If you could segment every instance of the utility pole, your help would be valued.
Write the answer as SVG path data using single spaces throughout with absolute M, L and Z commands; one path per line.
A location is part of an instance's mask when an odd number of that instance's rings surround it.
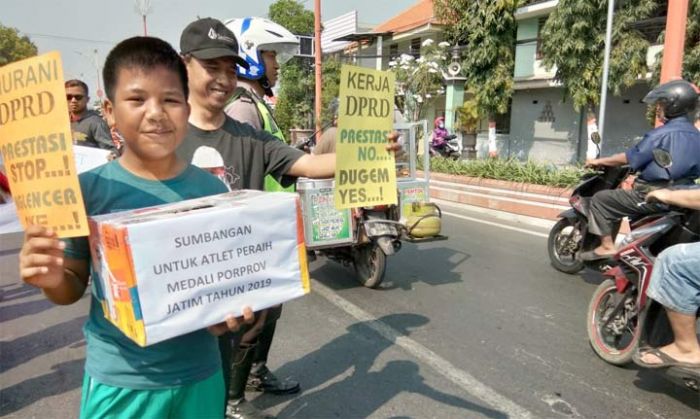
M 660 83 L 682 78 L 682 67 L 687 19 L 688 9 L 688 0 L 668 0 L 668 7 L 663 55 L 660 79 Z M 657 127 L 664 123 L 657 118 L 656 123 Z
M 599 114 L 599 134 L 603 142 L 605 139 L 604 135 L 605 123 L 605 116 L 607 97 L 609 70 L 609 61 L 611 45 L 612 28 L 614 13 L 614 0 L 609 0 L 608 5 L 604 56 L 603 73 L 601 91 L 601 98 Z M 588 150 L 595 150 L 596 147 L 589 137 L 588 142 Z
M 151 0 L 135 0 L 135 8 L 136 12 L 142 17 L 143 27 L 143 35 L 148 37 L 147 28 L 147 15 L 151 13 L 152 9 L 152 5 Z
M 322 65 L 321 42 L 321 0 L 315 0 L 315 70 L 315 111 L 316 131 L 321 131 L 322 85 L 321 87 L 322 80 Z

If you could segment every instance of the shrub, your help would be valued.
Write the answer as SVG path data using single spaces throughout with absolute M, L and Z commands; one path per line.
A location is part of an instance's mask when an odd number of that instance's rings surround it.
M 575 185 L 580 181 L 582 174 L 586 172 L 585 168 L 572 166 L 564 167 L 558 167 L 552 164 L 541 163 L 529 160 L 525 162 L 514 159 L 507 159 L 465 160 L 452 160 L 434 156 L 431 160 L 429 169 L 433 172 L 509 181 L 558 187 L 570 187 Z M 419 158 L 419 167 L 422 168 L 422 160 Z

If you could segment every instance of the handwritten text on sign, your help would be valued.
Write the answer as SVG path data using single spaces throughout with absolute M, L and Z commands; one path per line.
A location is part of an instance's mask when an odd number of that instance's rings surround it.
M 335 205 L 338 209 L 387 204 L 396 204 L 396 178 L 394 158 L 386 149 L 386 138 L 392 128 L 393 120 L 394 73 L 344 65 L 341 69 L 340 98 L 338 125 L 338 135 L 336 142 Z
M 29 225 L 38 224 L 54 228 L 61 238 L 88 235 L 88 226 L 73 157 L 71 135 L 60 54 L 56 51 L 47 54 L 13 63 L 0 68 L 0 148 L 20 220 L 25 228 Z

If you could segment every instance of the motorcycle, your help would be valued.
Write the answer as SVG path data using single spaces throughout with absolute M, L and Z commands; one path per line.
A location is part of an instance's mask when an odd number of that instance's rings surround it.
M 590 173 L 584 174 L 581 182 L 575 187 L 569 200 L 571 208 L 559 214 L 559 219 L 552 228 L 548 236 L 547 247 L 550 262 L 555 269 L 568 274 L 573 274 L 578 272 L 586 266 L 595 270 L 602 271 L 607 267 L 607 262 L 603 260 L 584 262 L 577 258 L 578 253 L 596 248 L 600 243 L 599 236 L 590 233 L 588 228 L 591 200 L 594 194 L 602 190 L 618 188 L 622 183 L 633 171 L 627 166 L 620 166 L 616 167 L 605 167 L 601 170 Z M 595 133 L 592 139 L 600 155 L 600 137 Z M 613 231 L 613 238 L 618 234 L 619 225 Z
M 456 135 L 452 134 L 445 137 L 443 141 L 439 143 L 431 142 L 430 148 L 430 152 L 431 156 L 440 156 L 444 158 L 448 158 L 452 159 L 457 160 L 461 157 L 461 153 L 459 149 L 459 143 Z
M 621 248 L 615 256 L 611 267 L 602 274 L 606 279 L 598 286 L 590 301 L 587 316 L 587 330 L 590 344 L 598 356 L 607 362 L 616 365 L 624 365 L 630 362 L 635 352 L 642 346 L 660 347 L 673 342 L 673 335 L 664 308 L 657 302 L 646 297 L 646 292 L 650 282 L 655 256 L 662 250 L 674 244 L 699 241 L 700 237 L 697 233 L 700 222 L 697 211 L 676 209 L 664 215 L 652 215 L 642 227 L 636 228 L 623 239 Z M 661 370 L 668 379 L 697 392 L 700 385 L 700 370 L 673 366 Z
M 334 203 L 334 179 L 298 179 L 297 190 L 301 197 L 307 252 L 310 261 L 315 260 L 317 256 L 322 256 L 348 267 L 354 268 L 358 282 L 369 288 L 378 288 L 384 279 L 386 270 L 386 258 L 401 250 L 403 240 L 418 243 L 447 239 L 448 237 L 439 235 L 439 227 L 435 228 L 442 216 L 438 208 L 431 204 L 415 207 L 413 213 L 404 223 L 401 217 L 401 209 L 399 205 L 382 205 L 340 210 L 336 209 Z M 307 152 L 315 146 L 315 134 L 299 143 L 295 146 Z M 410 197 L 404 197 L 401 188 L 397 192 L 397 202 L 402 203 L 405 199 L 410 203 Z M 406 153 L 415 153 L 416 148 L 409 146 Z M 412 145 L 415 140 L 413 133 L 407 143 Z

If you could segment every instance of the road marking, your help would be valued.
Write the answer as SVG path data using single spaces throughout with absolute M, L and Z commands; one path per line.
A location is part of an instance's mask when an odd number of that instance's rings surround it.
M 525 229 L 501 224 L 494 222 L 483 220 L 476 218 L 471 217 L 444 211 L 441 213 L 447 215 L 454 217 L 466 220 L 480 223 L 501 228 L 519 232 L 536 236 L 541 237 L 547 238 L 548 234 L 533 231 Z
M 467 393 L 485 402 L 492 407 L 501 411 L 510 417 L 517 418 L 530 418 L 535 417 L 533 413 L 522 407 L 513 401 L 503 396 L 465 371 L 461 370 L 428 348 L 402 334 L 354 304 L 338 295 L 332 290 L 318 281 L 314 280 L 313 291 L 320 295 L 331 303 L 359 321 L 364 323 L 389 341 L 393 342 L 412 355 L 461 388 Z

